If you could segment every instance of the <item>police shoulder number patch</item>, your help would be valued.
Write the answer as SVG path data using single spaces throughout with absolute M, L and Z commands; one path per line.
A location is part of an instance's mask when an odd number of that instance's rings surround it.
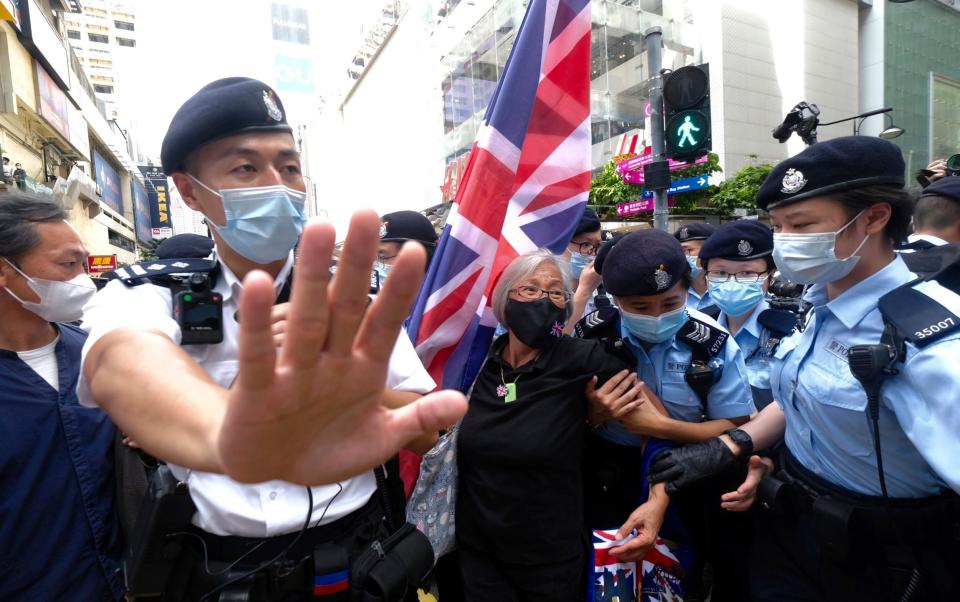
M 898 288 L 883 296 L 879 302 L 879 308 L 886 322 L 893 324 L 906 340 L 921 348 L 940 340 L 960 330 L 960 317 L 929 296 L 911 287 L 907 286 Z

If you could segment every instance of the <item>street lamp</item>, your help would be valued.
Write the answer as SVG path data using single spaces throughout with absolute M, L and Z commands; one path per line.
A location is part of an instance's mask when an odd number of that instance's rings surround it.
M 879 137 L 887 140 L 896 138 L 902 135 L 905 131 L 904 129 L 899 127 L 895 125 L 893 121 L 892 116 L 888 115 L 884 115 L 890 119 L 890 125 L 878 134 Z
M 886 127 L 878 136 L 884 139 L 892 139 L 898 137 L 904 133 L 904 129 L 894 125 L 892 117 L 887 114 L 893 110 L 891 106 L 866 112 L 850 117 L 830 122 L 819 124 L 824 126 L 854 120 L 853 135 L 859 135 L 860 129 L 865 119 L 873 115 L 884 114 L 890 118 L 890 126 Z

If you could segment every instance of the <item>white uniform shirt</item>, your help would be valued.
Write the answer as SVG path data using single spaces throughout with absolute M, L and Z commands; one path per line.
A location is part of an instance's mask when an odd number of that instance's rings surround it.
M 257 538 L 275 536 L 301 530 L 308 511 L 308 495 L 305 487 L 277 480 L 256 484 L 241 484 L 223 475 L 193 471 L 171 464 L 172 474 L 188 483 L 191 495 L 197 509 L 193 522 L 197 527 L 214 534 Z M 85 308 L 83 326 L 90 335 L 83 349 L 83 359 L 97 340 L 111 330 L 122 327 L 161 331 L 179 345 L 181 335 L 179 327 L 172 317 L 172 297 L 169 289 L 148 283 L 129 288 L 119 281 L 111 281 Z M 213 290 L 223 295 L 223 343 L 215 345 L 191 345 L 183 347 L 219 385 L 229 388 L 237 375 L 239 326 L 234 317 L 238 310 L 242 284 L 227 266 L 221 263 L 222 272 Z M 376 490 L 375 477 L 370 472 L 341 482 L 342 489 L 336 484 L 312 488 L 314 504 L 311 526 L 333 522 L 361 508 Z M 386 386 L 397 390 L 424 393 L 434 390 L 435 384 L 422 365 L 408 337 L 402 332 L 396 341 L 390 361 Z M 78 396 L 82 404 L 96 406 L 81 367 Z M 290 274 L 293 261 L 291 256 L 276 278 L 278 292 Z M 136 387 L 131 384 L 131 394 L 136 394 Z

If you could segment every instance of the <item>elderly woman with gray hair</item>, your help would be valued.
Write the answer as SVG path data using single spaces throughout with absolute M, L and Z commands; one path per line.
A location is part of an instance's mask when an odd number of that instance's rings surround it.
M 572 307 L 569 269 L 564 260 L 543 250 L 517 257 L 503 273 L 493 292 L 493 310 L 508 332 L 496 340 L 474 384 L 467 413 L 460 426 L 458 456 L 457 544 L 460 555 L 465 599 L 474 600 L 565 602 L 581 599 L 585 591 L 586 549 L 584 534 L 581 470 L 588 415 L 585 387 L 597 375 L 601 382 L 627 368 L 595 342 L 572 338 L 562 333 Z

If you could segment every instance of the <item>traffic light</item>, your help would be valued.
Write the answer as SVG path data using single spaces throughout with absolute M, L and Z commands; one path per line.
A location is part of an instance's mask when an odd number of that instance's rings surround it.
M 697 157 L 706 154 L 711 148 L 710 97 L 709 68 L 707 64 L 692 66 L 686 66 L 669 73 L 666 77 L 663 90 L 666 156 L 676 159 L 685 159 Z

